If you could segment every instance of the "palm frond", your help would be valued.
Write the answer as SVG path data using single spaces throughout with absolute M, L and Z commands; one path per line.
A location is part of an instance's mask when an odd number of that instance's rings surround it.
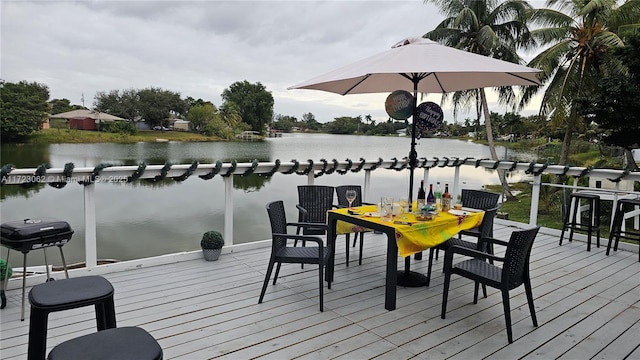
M 570 40 L 565 40 L 554 45 L 541 52 L 530 61 L 527 66 L 542 70 L 540 76 L 541 82 L 546 82 L 549 78 L 556 70 L 557 68 L 562 66 L 565 62 L 567 53 L 569 53 L 572 49 Z
M 534 26 L 545 27 L 568 27 L 575 23 L 574 17 L 553 9 L 536 9 L 531 11 L 529 15 L 530 25 Z
M 591 0 L 584 3 L 582 7 L 578 9 L 577 15 L 581 17 L 590 17 L 598 21 L 602 22 L 608 20 L 611 14 L 612 10 L 616 5 L 617 1 L 615 0 Z
M 584 0 L 547 0 L 546 4 L 547 8 L 554 9 L 562 13 L 563 13 L 572 18 L 576 18 L 579 17 L 579 9 L 583 6 Z
M 607 48 L 613 48 L 621 46 L 624 46 L 624 43 L 620 37 L 616 33 L 609 31 L 604 31 L 594 36 L 594 43 L 598 45 L 598 46 L 602 46 Z
M 614 32 L 619 33 L 621 27 L 632 25 L 640 25 L 640 1 L 635 0 L 633 1 L 627 1 L 617 8 L 612 11 L 610 18 L 607 24 L 609 29 Z
M 531 30 L 530 35 L 534 40 L 538 46 L 543 46 L 548 44 L 552 44 L 562 39 L 567 39 L 571 38 L 572 29 L 568 27 L 567 28 L 557 27 L 551 28 L 546 28 Z
M 472 10 L 468 8 L 464 8 L 458 15 L 455 19 L 451 24 L 451 27 L 461 30 L 461 29 L 472 30 L 477 30 L 481 25 L 478 17 Z

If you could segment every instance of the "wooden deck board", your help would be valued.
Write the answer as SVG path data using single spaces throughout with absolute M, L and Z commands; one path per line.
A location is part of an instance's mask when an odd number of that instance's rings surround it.
M 363 265 L 357 265 L 358 248 L 350 247 L 350 267 L 345 266 L 345 237 L 338 237 L 335 281 L 330 290 L 325 287 L 325 312 L 318 312 L 317 266 L 283 265 L 277 284 L 269 284 L 263 304 L 257 303 L 263 281 L 270 249 L 262 248 L 223 254 L 217 263 L 199 259 L 104 274 L 114 285 L 118 326 L 141 326 L 152 334 L 163 348 L 166 359 L 411 359 L 527 358 L 602 359 L 637 357 L 640 352 L 640 299 L 640 265 L 635 252 L 619 251 L 605 257 L 605 246 L 587 253 L 585 242 L 575 241 L 558 246 L 558 236 L 543 229 L 536 240 L 531 258 L 532 284 L 539 327 L 532 325 L 523 288 L 511 291 L 511 302 L 514 344 L 508 345 L 500 293 L 488 288 L 488 297 L 473 304 L 473 283 L 463 278 L 452 276 L 446 319 L 441 319 L 443 254 L 434 262 L 431 287 L 397 288 L 397 310 L 384 310 L 384 276 L 386 242 L 383 235 L 366 234 Z M 26 355 L 29 309 L 24 322 L 19 321 L 21 289 L 10 288 L 7 292 L 9 303 L 1 313 L 1 359 L 24 359 Z M 60 342 L 95 331 L 93 307 L 51 313 L 49 321 L 48 350 Z M 495 237 L 506 238 L 514 230 L 513 223 L 496 222 Z M 428 255 L 427 251 L 421 261 L 411 260 L 411 270 L 426 274 Z
M 640 359 L 640 343 L 638 340 L 638 334 L 640 334 L 640 320 L 637 315 L 639 310 L 637 309 L 629 314 L 624 314 L 630 316 L 630 320 L 635 318 L 635 322 L 628 330 L 616 337 L 616 339 L 606 347 L 592 357 L 592 359 L 600 359 L 604 360 L 609 359 Z M 619 334 L 619 330 L 617 327 L 614 334 Z

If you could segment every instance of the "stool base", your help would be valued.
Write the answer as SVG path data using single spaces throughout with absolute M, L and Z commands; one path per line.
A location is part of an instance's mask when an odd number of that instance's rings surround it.
M 587 251 L 591 251 L 591 239 L 594 232 L 596 233 L 596 246 L 600 248 L 600 207 L 599 203 L 600 197 L 594 194 L 585 194 L 577 192 L 570 195 L 570 209 L 573 204 L 573 210 L 569 210 L 566 215 L 561 234 L 559 245 L 562 245 L 564 235 L 566 230 L 570 230 L 568 239 L 571 243 L 575 231 L 587 232 Z M 582 224 L 578 221 L 580 212 L 580 200 L 587 200 L 589 208 L 588 219 L 588 224 Z
M 614 244 L 614 251 L 617 251 L 620 238 L 635 241 L 640 245 L 640 231 L 636 230 L 622 230 L 622 226 L 624 219 L 625 212 L 624 211 L 624 206 L 627 205 L 636 206 L 640 207 L 640 199 L 622 199 L 617 202 L 614 218 L 606 252 L 607 257 L 609 255 L 612 243 Z M 640 250 L 639 252 L 639 263 L 640 261 Z

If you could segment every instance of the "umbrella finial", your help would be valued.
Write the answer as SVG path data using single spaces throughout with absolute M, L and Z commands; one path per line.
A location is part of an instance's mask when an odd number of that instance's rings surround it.
M 423 43 L 424 44 L 429 43 L 433 43 L 433 41 L 420 37 L 410 37 L 402 40 L 393 45 L 392 48 L 397 48 L 399 47 L 408 45 L 413 44 Z

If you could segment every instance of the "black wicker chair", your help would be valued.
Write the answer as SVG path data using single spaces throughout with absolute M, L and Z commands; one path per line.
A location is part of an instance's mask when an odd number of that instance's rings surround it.
M 334 194 L 334 187 L 318 185 L 302 185 L 298 187 L 298 203 L 296 206 L 299 212 L 298 222 L 308 223 L 312 225 L 298 227 L 297 234 L 308 235 L 325 235 L 327 231 L 326 224 L 326 218 L 327 212 L 333 208 Z
M 356 199 L 352 202 L 352 206 L 356 207 L 364 205 L 371 205 L 370 203 L 366 203 L 362 201 L 362 193 L 360 185 L 344 185 L 335 187 L 338 203 L 338 207 L 343 208 L 348 207 L 349 204 L 346 198 L 346 190 L 356 190 Z M 359 236 L 359 265 L 362 265 L 363 244 L 364 238 L 364 233 L 371 230 L 365 229 L 356 229 L 353 244 L 352 246 L 355 247 Z M 346 234 L 346 265 L 349 266 L 349 250 L 350 234 Z
M 458 246 L 453 246 L 446 251 L 445 258 L 445 274 L 441 318 L 445 319 L 450 280 L 453 273 L 475 281 L 474 304 L 477 304 L 479 284 L 490 286 L 501 290 L 508 339 L 509 343 L 513 342 L 511 323 L 509 297 L 509 291 L 524 284 L 528 304 L 534 326 L 538 327 L 535 312 L 529 269 L 529 262 L 532 246 L 540 227 L 536 227 L 526 230 L 512 232 L 509 242 L 506 242 L 491 238 L 482 238 L 480 242 L 489 242 L 506 246 L 505 258 L 501 258 L 481 251 Z M 453 264 L 453 258 L 456 253 L 473 258 Z M 499 267 L 485 261 L 489 259 L 503 263 L 503 267 Z
M 461 196 L 461 202 L 463 207 L 485 210 L 492 209 L 497 207 L 500 194 L 483 190 L 462 189 Z M 469 230 L 464 230 L 459 233 L 459 239 L 464 235 L 480 238 L 480 226 Z M 488 236 L 493 237 L 493 226 L 491 226 Z M 493 225 L 493 219 L 496 213 L 494 212 L 491 221 L 491 225 Z
M 440 250 L 446 251 L 449 248 L 453 246 L 459 246 L 484 252 L 488 252 L 492 254 L 492 248 L 489 249 L 488 244 L 480 241 L 474 242 L 463 240 L 459 238 L 452 238 L 429 250 L 429 259 L 427 275 L 427 286 L 429 286 L 432 268 L 434 253 Z M 480 238 L 492 237 L 493 231 L 494 218 L 497 211 L 498 207 L 486 210 L 481 224 L 477 227 Z M 486 298 L 486 289 L 483 285 L 483 293 Z
M 463 207 L 483 210 L 487 210 L 495 208 L 498 208 L 498 201 L 500 197 L 500 194 L 483 190 L 466 189 L 462 189 L 461 196 L 461 202 Z M 469 244 L 469 242 L 465 242 L 461 240 L 463 235 L 474 237 L 479 240 L 480 236 L 480 225 L 479 227 L 461 231 L 458 235 L 458 239 L 460 239 L 462 244 Z M 493 222 L 497 211 L 492 214 L 490 218 L 485 219 L 491 223 L 486 225 L 489 233 L 483 235 L 491 237 L 493 236 Z M 435 257 L 438 259 L 439 249 L 436 247 Z M 490 244 L 488 249 L 492 254 L 492 245 Z M 475 249 L 475 245 L 470 247 Z M 485 213 L 485 218 L 488 216 Z
M 275 286 L 280 269 L 282 263 L 319 264 L 319 293 L 320 311 L 323 311 L 323 281 L 324 271 L 331 253 L 331 249 L 327 246 L 324 246 L 323 240 L 316 236 L 307 236 L 287 233 L 287 227 L 303 228 L 307 227 L 316 228 L 320 228 L 319 224 L 297 223 L 287 223 L 285 210 L 283 201 L 275 201 L 266 205 L 270 221 L 272 233 L 272 250 L 259 301 L 259 303 L 262 303 L 266 290 L 274 266 L 277 262 L 273 283 Z M 301 240 L 313 242 L 318 246 L 300 247 L 287 246 L 287 240 Z M 330 290 L 331 284 L 329 281 L 328 287 Z M 328 228 L 324 224 L 325 232 Z

